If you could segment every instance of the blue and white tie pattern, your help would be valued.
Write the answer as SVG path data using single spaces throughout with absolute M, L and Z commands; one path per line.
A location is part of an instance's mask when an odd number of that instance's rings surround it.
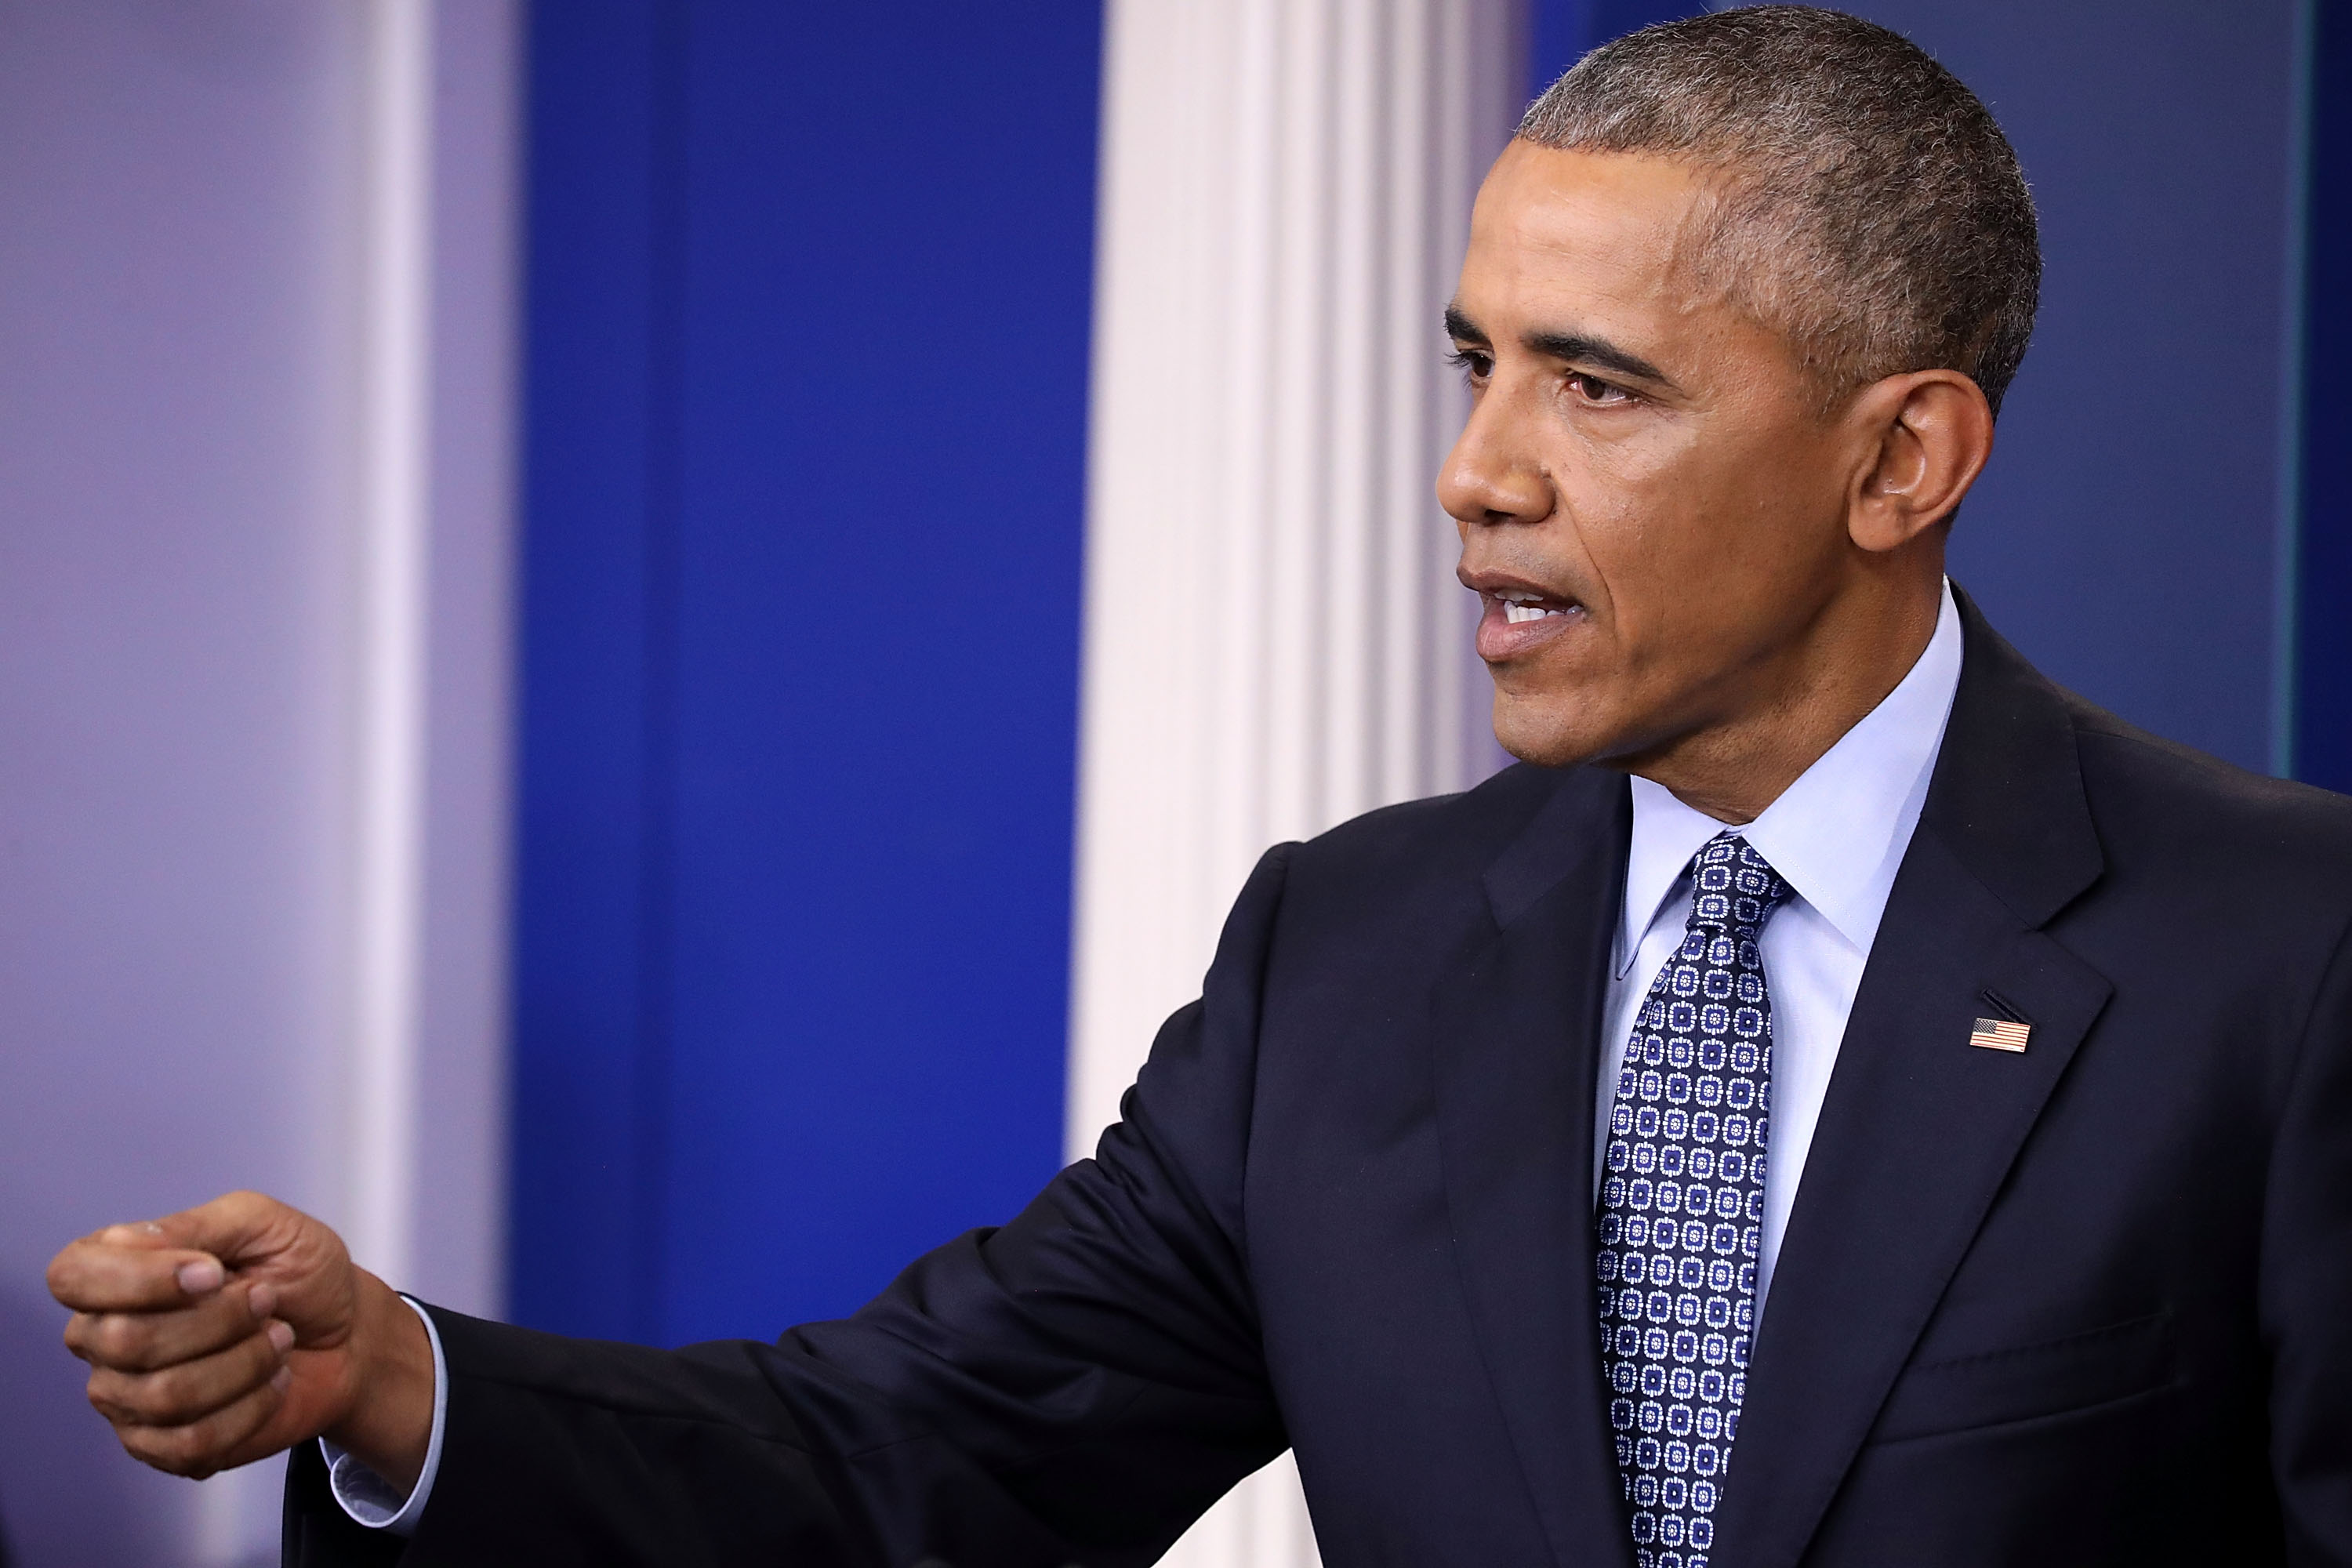
M 1742 838 L 1727 833 L 1710 841 L 1692 860 L 1693 904 L 1684 940 L 1657 977 L 1632 1031 L 1614 1100 L 1599 1208 L 1599 1313 L 1612 1424 L 1641 1568 L 1706 1568 L 1713 1545 L 1713 1518 L 1738 1426 L 1753 1329 L 1769 1127 L 1772 1015 L 1757 940 L 1766 921 L 1791 889 Z

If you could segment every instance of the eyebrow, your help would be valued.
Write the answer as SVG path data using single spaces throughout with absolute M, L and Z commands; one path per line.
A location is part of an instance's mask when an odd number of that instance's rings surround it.
M 1531 353 L 1674 389 L 1675 384 L 1653 363 L 1603 338 L 1585 333 L 1549 331 L 1529 332 L 1521 342 Z M 1444 322 L 1450 338 L 1462 342 L 1489 344 L 1489 337 L 1456 306 L 1448 305 L 1444 313 Z

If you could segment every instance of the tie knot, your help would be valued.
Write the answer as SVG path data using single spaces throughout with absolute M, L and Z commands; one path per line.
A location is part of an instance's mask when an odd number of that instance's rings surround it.
M 1691 869 L 1694 886 L 1689 930 L 1753 939 L 1772 911 L 1790 896 L 1792 889 L 1740 836 L 1726 833 L 1710 841 L 1694 858 Z

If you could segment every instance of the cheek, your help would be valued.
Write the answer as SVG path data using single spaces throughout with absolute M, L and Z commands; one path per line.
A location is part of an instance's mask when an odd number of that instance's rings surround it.
M 1622 482 L 1589 483 L 1581 496 L 1570 498 L 1581 543 L 1601 592 L 1604 608 L 1622 631 L 1631 632 L 1656 618 L 1661 601 L 1675 597 L 1680 585 L 1714 565 L 1719 551 L 1720 523 L 1670 476 L 1654 473 Z
M 1592 531 L 1649 549 L 1668 548 L 1692 520 L 1717 511 L 1727 484 L 1726 465 L 1714 459 L 1712 449 L 1719 445 L 1695 425 L 1638 416 L 1621 424 L 1594 421 L 1588 428 L 1570 428 L 1559 451 L 1558 479 L 1571 512 Z
M 1587 501 L 1579 531 L 1598 589 L 1611 658 L 1618 678 L 1645 688 L 1657 679 L 1676 685 L 1686 668 L 1713 665 L 1748 639 L 1754 626 L 1805 595 L 1796 586 L 1825 572 L 1808 529 L 1796 523 L 1796 510 L 1777 505 L 1767 483 L 1707 470 L 1704 465 L 1658 476 L 1640 488 L 1598 489 Z
M 1819 464 L 1808 462 L 1801 443 L 1717 440 L 1664 450 L 1611 452 L 1587 468 L 1583 515 L 1592 520 L 1586 532 L 1597 562 L 1612 583 L 1650 584 L 1654 592 L 1686 598 L 1712 586 L 1734 591 L 1814 570 L 1822 550 L 1843 532 L 1836 508 L 1819 496 Z

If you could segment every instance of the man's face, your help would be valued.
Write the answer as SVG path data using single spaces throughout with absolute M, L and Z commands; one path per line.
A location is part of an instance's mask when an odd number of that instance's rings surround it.
M 1676 163 L 1643 156 L 1561 153 L 1515 142 L 1492 170 L 1476 202 L 1468 252 L 1449 320 L 1473 387 L 1474 411 L 1439 479 L 1439 499 L 1461 526 L 1461 578 L 1485 600 L 1476 644 L 1496 681 L 1496 732 L 1514 755 L 1551 765 L 1612 758 L 1633 766 L 1695 732 L 1795 700 L 1805 680 L 1805 636 L 1837 593 L 1854 551 L 1844 528 L 1855 437 L 1821 416 L 1819 384 L 1804 374 L 1786 338 L 1754 321 L 1681 259 L 1706 195 L 1702 175 Z

